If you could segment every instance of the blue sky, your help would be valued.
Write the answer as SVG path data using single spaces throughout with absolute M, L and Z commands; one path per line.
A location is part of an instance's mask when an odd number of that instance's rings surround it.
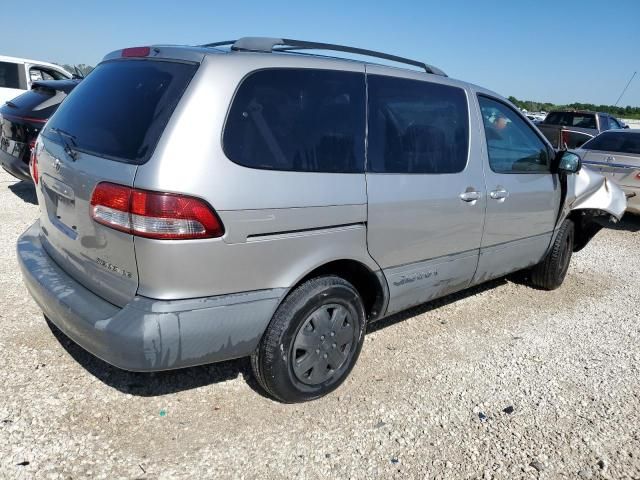
M 46 1 L 32 0 L 3 4 L 2 41 L 1 54 L 27 57 L 63 63 L 95 64 L 109 51 L 124 47 L 157 43 L 195 44 L 258 35 L 294 38 L 344 44 L 382 51 L 426 61 L 443 68 L 448 74 L 518 98 L 560 103 L 581 102 L 613 104 L 634 71 L 639 72 L 620 104 L 640 106 L 640 0 L 564 0 L 505 1 L 501 0 L 468 1 L 452 0 L 440 1 L 324 0 L 317 2 L 253 2 L 246 0 L 220 2 L 200 0 L 166 1 Z

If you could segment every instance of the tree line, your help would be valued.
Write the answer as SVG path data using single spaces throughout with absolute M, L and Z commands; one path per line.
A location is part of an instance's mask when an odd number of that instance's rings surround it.
M 640 118 L 640 107 L 603 105 L 598 105 L 587 103 L 575 103 L 564 105 L 559 105 L 547 102 L 539 102 L 527 100 L 520 100 L 510 95 L 509 100 L 519 108 L 534 112 L 539 111 L 544 111 L 548 112 L 552 110 L 563 109 L 588 110 L 608 113 L 620 118 Z

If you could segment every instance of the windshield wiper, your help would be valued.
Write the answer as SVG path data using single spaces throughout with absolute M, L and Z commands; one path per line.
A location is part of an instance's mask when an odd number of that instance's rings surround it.
M 51 127 L 50 130 L 53 132 L 57 133 L 63 145 L 65 153 L 74 161 L 76 161 L 78 156 L 78 152 L 71 147 L 65 138 L 69 138 L 75 147 L 77 146 L 76 137 L 73 135 L 65 131 L 55 127 Z

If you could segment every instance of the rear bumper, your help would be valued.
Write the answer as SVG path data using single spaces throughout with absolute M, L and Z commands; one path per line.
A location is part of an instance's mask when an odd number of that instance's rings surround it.
M 19 238 L 17 248 L 18 259 L 27 288 L 46 316 L 62 331 L 76 343 L 94 355 L 119 368 L 132 371 L 158 371 L 193 366 L 247 356 L 255 349 L 286 289 L 276 289 L 185 300 L 162 301 L 136 296 L 123 308 L 115 306 L 88 290 L 63 271 L 44 250 L 39 239 L 40 229 L 37 221 Z
M 25 180 L 30 181 L 31 177 L 28 165 L 22 159 L 15 157 L 0 149 L 0 163 L 4 170 L 15 177 L 21 180 Z

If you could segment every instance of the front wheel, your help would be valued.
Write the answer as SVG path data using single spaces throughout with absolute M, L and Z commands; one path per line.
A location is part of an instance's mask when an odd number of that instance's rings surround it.
M 567 219 L 562 224 L 550 250 L 542 261 L 531 270 L 530 283 L 535 287 L 546 290 L 554 290 L 561 286 L 567 273 L 574 246 L 574 224 L 571 220 Z
M 337 388 L 346 378 L 355 364 L 363 345 L 365 329 L 365 312 L 361 298 L 356 289 L 348 282 L 338 276 L 324 276 L 307 281 L 295 289 L 278 308 L 262 339 L 258 348 L 251 358 L 252 369 L 260 385 L 273 397 L 287 403 L 307 401 L 323 396 Z

